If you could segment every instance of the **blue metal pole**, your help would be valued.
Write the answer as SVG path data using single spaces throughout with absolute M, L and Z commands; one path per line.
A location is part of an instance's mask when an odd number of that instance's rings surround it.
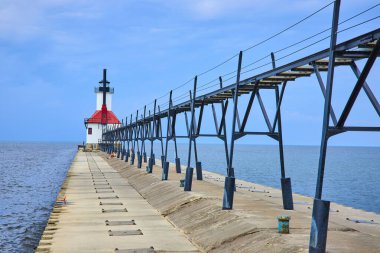
M 142 144 L 143 160 L 145 164 L 147 162 L 147 158 L 145 149 L 145 145 L 146 133 L 147 135 L 146 131 L 146 127 L 145 123 L 146 124 L 145 120 L 146 116 L 146 104 L 144 107 L 143 124 L 143 137 Z
M 282 130 L 281 115 L 281 111 L 280 109 L 281 105 L 278 86 L 275 87 L 276 103 L 278 107 L 277 110 L 278 129 L 278 133 L 279 153 L 280 157 L 281 177 L 282 198 L 283 200 L 283 208 L 286 210 L 294 210 L 292 194 L 291 180 L 290 178 L 286 178 L 285 169 L 284 154 L 283 147 Z M 286 83 L 283 84 L 286 85 Z
M 132 113 L 131 116 L 131 136 L 133 141 L 132 142 L 131 160 L 130 163 L 132 165 L 134 165 L 135 155 L 135 151 L 136 137 L 136 133 L 135 124 L 132 124 Z
M 172 135 L 174 143 L 175 153 L 175 159 L 176 169 L 176 173 L 181 173 L 181 167 L 180 158 L 178 156 L 178 152 L 176 138 L 175 126 L 176 122 L 176 113 L 174 109 L 174 113 L 172 125 Z
M 194 120 L 195 102 L 196 94 L 197 80 L 197 76 L 195 76 L 194 81 L 194 91 L 192 96 L 191 91 L 189 91 L 190 96 L 191 100 L 191 122 L 189 132 L 189 141 L 188 158 L 188 162 L 186 171 L 185 180 L 184 191 L 191 191 L 192 185 L 193 172 L 193 168 L 191 166 L 191 151 L 193 138 L 194 128 Z
M 326 94 L 324 106 L 324 111 L 321 143 L 320 150 L 320 157 L 319 161 L 318 174 L 315 197 L 313 207 L 312 221 L 309 245 L 309 253 L 324 253 L 326 250 L 327 234 L 328 228 L 329 208 L 330 202 L 328 201 L 321 200 L 322 194 L 324 173 L 328 138 L 329 138 L 328 134 L 330 114 L 333 82 L 334 75 L 335 53 L 335 49 L 337 38 L 337 34 L 339 18 L 340 4 L 340 0 L 336 0 L 334 3 L 330 45 L 328 69 L 326 87 Z
M 127 143 L 127 145 L 125 157 L 125 162 L 128 162 L 129 154 L 129 132 L 128 119 L 126 116 L 126 122 L 125 120 L 126 124 L 125 131 L 125 136 Z
M 162 130 L 161 119 L 159 116 L 158 120 L 157 131 L 157 135 L 160 141 L 161 145 L 161 165 L 162 169 L 164 169 L 165 163 L 165 157 L 163 144 L 162 137 Z M 162 114 L 161 113 L 160 106 L 158 106 L 158 115 Z
M 141 168 L 142 164 L 142 158 L 139 145 L 140 133 L 140 126 L 138 124 L 138 111 L 137 109 L 136 116 L 136 134 L 137 150 L 137 168 Z
M 235 181 L 234 168 L 232 167 L 234 148 L 235 134 L 235 130 L 237 118 L 238 95 L 238 88 L 240 80 L 241 69 L 242 61 L 242 51 L 240 51 L 239 56 L 237 73 L 237 77 L 235 86 L 234 95 L 234 105 L 232 121 L 231 138 L 230 144 L 229 161 L 227 171 L 227 177 L 225 177 L 225 184 L 224 189 L 223 204 L 222 209 L 233 209 L 233 200 L 235 188 Z
M 220 128 L 223 128 L 223 140 L 225 152 L 226 161 L 227 169 L 228 167 L 229 160 L 228 149 L 227 137 L 226 130 L 226 124 L 224 119 L 222 123 L 220 126 Z M 228 102 L 227 101 L 225 105 L 223 101 L 221 103 L 221 112 L 224 113 L 225 111 L 225 107 L 228 106 Z M 223 86 L 223 84 L 222 77 L 219 77 L 219 85 L 221 89 Z M 220 131 L 217 129 L 218 135 Z M 216 128 L 218 127 L 216 124 Z M 216 118 L 216 115 L 215 116 Z M 223 118 L 223 115 L 222 116 Z
M 164 164 L 162 174 L 162 180 L 167 180 L 168 178 L 169 167 L 169 163 L 167 160 L 168 149 L 169 133 L 170 126 L 171 108 L 172 95 L 172 91 L 171 89 L 169 96 L 169 101 L 167 117 L 167 126 L 165 147 Z
M 155 132 L 156 125 L 155 120 L 156 108 L 156 104 L 157 100 L 155 98 L 154 105 L 153 122 L 153 128 L 151 132 L 151 152 L 148 165 L 148 173 L 152 173 L 153 169 L 154 161 L 155 157 L 154 159 L 153 148 L 153 144 Z

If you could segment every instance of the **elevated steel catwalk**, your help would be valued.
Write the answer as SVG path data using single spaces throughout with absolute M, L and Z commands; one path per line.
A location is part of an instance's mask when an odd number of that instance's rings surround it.
M 279 147 L 282 196 L 284 209 L 293 209 L 292 191 L 290 178 L 286 177 L 283 151 L 281 117 L 281 104 L 285 89 L 289 82 L 315 74 L 325 100 L 323 125 L 316 193 L 313 211 L 309 252 L 326 252 L 327 228 L 330 202 L 322 200 L 322 193 L 327 144 L 329 138 L 337 134 L 349 131 L 372 131 L 380 132 L 380 126 L 346 126 L 345 122 L 362 87 L 380 118 L 380 105 L 366 81 L 368 75 L 374 63 L 380 52 L 380 28 L 341 43 L 336 45 L 337 30 L 339 15 L 340 1 L 336 0 L 334 4 L 334 12 L 330 40 L 330 47 L 326 49 L 281 66 L 276 67 L 276 63 L 272 54 L 272 61 L 273 69 L 244 79 L 240 81 L 242 55 L 240 51 L 236 77 L 236 81 L 224 87 L 220 78 L 220 88 L 202 95 L 197 95 L 197 77 L 194 78 L 194 87 L 189 93 L 189 99 L 182 103 L 174 104 L 172 98 L 172 92 L 170 92 L 168 107 L 161 111 L 155 100 L 153 113 L 147 112 L 145 106 L 143 116 L 137 111 L 134 120 L 132 114 L 128 123 L 127 118 L 124 125 L 103 129 L 103 139 L 100 144 L 103 151 L 112 152 L 116 151 L 121 158 L 134 164 L 135 154 L 137 150 L 138 168 L 142 167 L 142 159 L 147 162 L 145 147 L 145 142 L 149 141 L 151 145 L 150 155 L 146 172 L 151 173 L 155 162 L 153 150 L 154 141 L 159 141 L 161 145 L 161 152 L 162 180 L 167 180 L 168 174 L 167 148 L 169 141 L 173 141 L 175 146 L 176 164 L 177 173 L 181 172 L 176 140 L 178 138 L 189 138 L 188 161 L 185 179 L 184 191 L 191 191 L 193 174 L 193 169 L 190 165 L 192 150 L 193 150 L 196 167 L 196 180 L 202 180 L 202 165 L 198 159 L 196 141 L 197 137 L 216 137 L 224 143 L 227 172 L 222 209 L 232 209 L 235 184 L 235 178 L 233 165 L 234 141 L 247 135 L 264 135 L 278 141 Z M 335 113 L 331 104 L 334 69 L 341 66 L 349 67 L 357 77 L 357 81 L 340 116 Z M 268 130 L 262 131 L 246 131 L 245 127 L 249 119 L 251 108 L 255 98 L 258 102 Z M 260 94 L 260 90 L 273 90 L 275 95 L 276 111 L 273 122 L 269 118 Z M 201 129 L 204 108 L 211 104 L 215 129 L 215 134 L 202 134 Z M 233 115 L 231 125 L 232 130 L 229 143 L 226 132 L 226 113 L 231 99 L 233 104 Z M 177 115 L 184 113 L 187 133 L 181 136 L 176 134 L 176 127 Z M 238 109 L 238 98 L 243 95 L 249 95 L 249 101 L 241 119 Z M 367 60 L 361 72 L 355 62 L 362 59 Z M 320 74 L 323 70 L 327 72 L 327 81 L 325 86 Z M 164 135 L 161 122 L 164 117 L 167 121 L 167 129 Z M 218 118 L 215 107 L 220 106 L 222 116 Z M 198 116 L 194 113 L 198 110 Z
M 284 81 L 290 82 L 302 77 L 308 77 L 314 73 L 313 62 L 317 65 L 319 71 L 328 71 L 328 64 L 329 48 L 318 52 L 271 70 L 245 79 L 239 82 L 238 95 L 248 94 L 255 89 L 255 83 L 257 82 L 260 89 L 270 88 L 274 86 L 283 84 Z M 380 28 L 354 38 L 341 43 L 336 46 L 337 55 L 335 61 L 335 66 L 350 66 L 351 63 L 361 59 L 368 58 L 372 50 L 380 36 Z M 200 107 L 203 100 L 205 105 L 222 102 L 229 98 L 233 98 L 233 93 L 235 88 L 236 82 L 224 87 L 197 97 L 195 99 L 195 108 Z M 172 106 L 170 110 L 179 113 L 187 111 L 191 111 L 191 105 L 192 101 L 190 99 L 186 101 Z M 155 115 L 151 115 L 137 121 L 137 125 L 143 122 L 151 121 L 155 118 L 167 118 L 168 108 Z M 129 124 L 123 127 L 128 128 Z M 136 122 L 131 123 L 136 125 Z M 361 51 L 354 51 L 356 49 Z

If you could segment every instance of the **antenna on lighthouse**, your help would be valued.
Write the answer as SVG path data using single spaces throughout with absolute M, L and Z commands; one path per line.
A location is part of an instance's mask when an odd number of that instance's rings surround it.
M 106 80 L 107 69 L 103 69 L 103 78 L 100 82 L 99 80 L 99 84 L 100 84 L 104 85 L 98 89 L 103 92 L 103 102 L 101 112 L 102 110 L 102 116 L 101 123 L 103 124 L 107 124 L 107 112 L 106 97 L 106 93 L 110 91 L 110 89 L 108 85 L 110 82 Z

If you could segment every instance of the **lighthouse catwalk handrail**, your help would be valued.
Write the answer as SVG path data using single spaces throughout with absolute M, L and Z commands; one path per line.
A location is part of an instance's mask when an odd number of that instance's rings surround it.
M 109 127 L 103 130 L 103 138 L 100 144 L 103 151 L 112 152 L 116 151 L 121 158 L 134 163 L 136 148 L 139 169 L 142 165 L 142 156 L 147 164 L 147 173 L 152 173 L 155 162 L 153 147 L 155 140 L 161 143 L 161 152 L 162 180 L 167 180 L 169 175 L 167 155 L 168 142 L 173 140 L 175 149 L 175 165 L 177 174 L 181 172 L 180 160 L 177 150 L 177 138 L 185 138 L 189 140 L 188 155 L 184 191 L 192 191 L 193 168 L 191 166 L 191 156 L 193 152 L 196 168 L 196 180 L 202 180 L 202 166 L 197 155 L 197 137 L 214 137 L 219 139 L 223 142 L 227 167 L 222 208 L 227 209 L 232 209 L 235 189 L 235 176 L 233 164 L 234 141 L 247 135 L 260 135 L 267 136 L 277 141 L 279 146 L 281 184 L 283 204 L 284 209 L 293 210 L 293 204 L 291 182 L 290 178 L 286 177 L 284 161 L 281 118 L 281 110 L 282 100 L 288 83 L 303 77 L 315 76 L 325 100 L 322 133 L 316 190 L 313 209 L 309 248 L 309 252 L 325 252 L 326 246 L 329 209 L 330 202 L 322 199 L 323 182 L 328 138 L 347 131 L 363 131 L 380 132 L 380 126 L 349 126 L 345 124 L 348 116 L 362 88 L 380 118 L 380 105 L 366 80 L 380 51 L 380 29 L 371 31 L 338 44 L 337 40 L 340 4 L 339 0 L 333 2 L 334 6 L 329 48 L 320 51 L 284 65 L 277 66 L 274 53 L 271 54 L 272 69 L 241 80 L 243 51 L 238 54 L 238 64 L 234 83 L 224 85 L 222 76 L 218 78 L 219 88 L 213 91 L 197 96 L 198 79 L 196 75 L 192 80 L 193 88 L 187 93 L 188 100 L 176 104 L 170 91 L 166 109 L 162 110 L 155 99 L 153 111 L 146 111 L 146 105 L 143 114 L 136 113 L 134 118 L 132 114 L 128 123 L 127 119 L 122 125 Z M 340 115 L 334 110 L 331 104 L 335 67 L 345 67 L 351 69 L 357 78 L 356 82 L 346 102 Z M 258 131 L 250 131 L 246 130 L 247 123 L 251 114 L 251 108 L 256 99 L 266 125 L 266 130 Z M 270 119 L 260 92 L 265 90 L 272 91 L 276 107 L 274 118 Z M 204 118 L 204 107 L 211 106 L 215 130 L 213 134 L 202 132 L 202 122 Z M 180 135 L 176 134 L 176 123 L 180 114 L 184 116 L 186 128 L 186 135 Z M 226 129 L 227 120 L 226 116 L 228 108 L 232 102 L 231 134 L 227 136 Z M 238 109 L 239 97 L 243 95 L 247 95 L 249 100 L 244 111 Z M 146 140 L 151 143 L 149 161 L 147 162 L 145 146 Z M 361 71 L 356 63 L 359 59 L 366 61 Z M 327 72 L 327 80 L 325 84 L 322 78 L 320 72 Z M 166 130 L 161 125 L 163 119 L 167 119 Z M 220 109 L 219 116 L 216 109 L 217 105 Z

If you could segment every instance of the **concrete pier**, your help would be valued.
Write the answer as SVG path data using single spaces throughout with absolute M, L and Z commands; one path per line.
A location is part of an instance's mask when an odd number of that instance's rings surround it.
M 36 252 L 135 252 L 139 253 L 150 252 L 199 252 L 196 247 L 191 244 L 184 234 L 174 227 L 163 217 L 122 177 L 99 156 L 95 153 L 78 151 L 57 200 L 62 200 L 66 196 L 66 203 L 55 205 Z
M 237 180 L 236 187 L 234 210 L 221 210 L 221 201 L 223 194 L 224 176 L 204 171 L 202 182 L 194 178 L 192 192 L 185 192 L 179 186 L 179 180 L 184 178 L 184 174 L 176 174 L 175 164 L 170 164 L 168 181 L 161 181 L 162 169 L 158 161 L 151 174 L 147 174 L 144 168 L 148 165 L 143 162 L 142 169 L 116 158 L 109 159 L 105 153 L 84 153 L 79 151 L 62 188 L 59 198 L 66 196 L 67 204 L 55 206 L 36 252 L 205 252 L 308 252 L 309 235 L 311 219 L 312 198 L 294 194 L 295 211 L 282 210 L 281 190 Z M 380 215 L 332 203 L 330 217 L 327 248 L 327 252 L 380 252 Z M 279 215 L 290 215 L 290 234 L 278 234 L 277 229 L 277 219 Z M 124 225 L 133 220 L 136 225 Z M 364 223 L 373 219 L 374 223 Z M 355 220 L 364 221 L 356 224 Z

